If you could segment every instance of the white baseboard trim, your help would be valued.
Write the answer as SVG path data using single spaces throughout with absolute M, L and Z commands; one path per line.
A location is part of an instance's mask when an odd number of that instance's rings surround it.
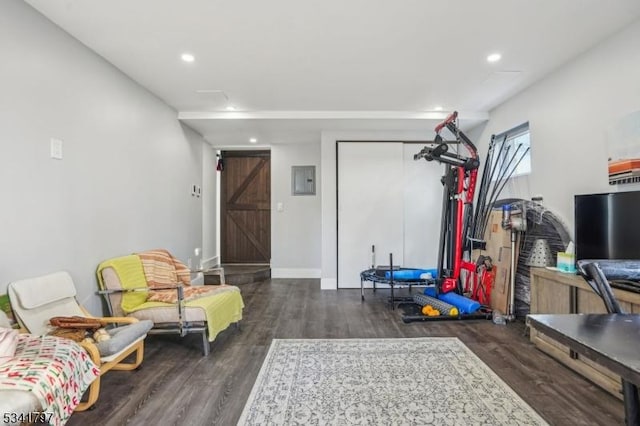
M 321 290 L 336 290 L 337 288 L 337 279 L 335 278 L 322 278 L 321 281 Z
M 307 278 L 321 278 L 321 269 L 305 268 L 271 268 L 271 278 L 300 278 L 302 279 Z
M 203 269 L 206 269 L 217 266 L 219 263 L 219 256 L 213 256 L 213 257 L 206 259 L 202 259 L 202 265 Z
M 191 284 L 194 285 L 204 285 L 204 274 L 201 272 L 199 272 L 195 274 L 195 276 L 196 277 L 191 279 Z M 192 274 L 192 278 L 194 276 L 194 274 Z
M 341 283 L 340 287 L 338 288 L 343 289 L 360 289 L 360 284 L 358 283 Z M 367 286 L 367 285 L 365 282 L 364 288 L 372 288 L 373 286 L 371 285 Z

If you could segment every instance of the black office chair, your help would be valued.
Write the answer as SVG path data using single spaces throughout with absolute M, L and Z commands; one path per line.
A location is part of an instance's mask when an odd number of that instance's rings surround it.
M 585 260 L 577 261 L 577 266 L 578 270 L 597 295 L 601 297 L 608 313 L 621 314 L 625 313 L 612 291 L 609 281 L 640 281 L 640 260 Z M 622 379 L 622 385 L 624 398 L 626 425 L 640 425 L 640 415 L 638 393 L 638 388 L 632 383 Z

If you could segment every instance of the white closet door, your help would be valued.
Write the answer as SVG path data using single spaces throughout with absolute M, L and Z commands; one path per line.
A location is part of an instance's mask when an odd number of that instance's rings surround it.
M 440 182 L 444 170 L 444 166 L 434 161 L 428 162 L 423 159 L 417 161 L 413 160 L 413 156 L 425 145 L 404 143 L 404 182 L 403 186 L 404 194 L 404 267 L 433 268 L 437 267 L 438 247 L 441 221 L 442 199 L 443 188 Z
M 360 288 L 360 272 L 371 267 L 371 246 L 376 245 L 376 265 L 388 265 L 389 253 L 393 253 L 394 264 L 403 265 L 404 225 L 404 164 L 402 143 L 370 142 L 340 142 L 338 146 L 338 288 Z

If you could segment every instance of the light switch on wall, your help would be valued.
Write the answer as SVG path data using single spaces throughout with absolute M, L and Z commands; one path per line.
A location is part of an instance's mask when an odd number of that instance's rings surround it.
M 60 159 L 60 161 L 63 157 L 62 148 L 62 140 L 51 138 L 50 141 L 50 154 L 51 158 L 56 159 Z
M 276 210 L 279 212 L 283 212 L 284 211 L 284 207 L 282 202 L 277 202 L 276 206 Z

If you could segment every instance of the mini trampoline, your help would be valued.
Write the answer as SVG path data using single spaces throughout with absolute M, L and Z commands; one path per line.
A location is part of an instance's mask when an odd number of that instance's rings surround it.
M 361 296 L 361 300 L 364 301 L 364 281 L 372 282 L 373 286 L 373 292 L 375 293 L 377 284 L 384 284 L 390 286 L 391 293 L 390 300 L 393 309 L 395 309 L 395 301 L 403 301 L 412 300 L 412 296 L 408 297 L 396 298 L 394 292 L 394 287 L 399 286 L 408 286 L 410 295 L 413 286 L 420 286 L 435 285 L 435 279 L 431 278 L 420 278 L 421 275 L 432 271 L 426 270 L 410 268 L 377 267 L 360 272 Z

